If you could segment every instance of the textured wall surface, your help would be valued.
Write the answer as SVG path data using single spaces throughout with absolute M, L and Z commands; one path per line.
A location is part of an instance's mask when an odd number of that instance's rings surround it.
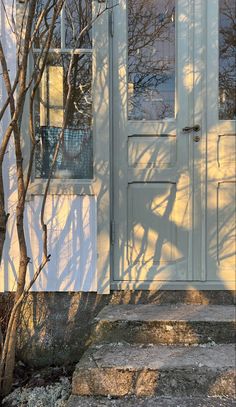
M 97 287 L 96 274 L 96 202 L 94 197 L 69 195 L 60 196 L 56 195 L 49 195 L 47 201 L 45 216 L 48 227 L 48 253 L 52 254 L 50 263 L 44 269 L 33 287 L 33 291 L 96 291 Z M 32 276 L 41 260 L 42 254 L 42 233 L 40 225 L 40 215 L 42 196 L 33 196 L 31 200 L 27 203 L 25 229 L 28 246 L 28 253 L 31 260 L 29 267 L 28 280 Z M 8 291 L 14 290 L 19 256 L 14 213 L 14 210 L 10 210 L 11 215 L 8 225 L 8 234 L 5 246 L 3 264 L 2 280 L 1 290 Z M 14 207 L 17 193 L 13 192 L 11 196 L 12 208 Z

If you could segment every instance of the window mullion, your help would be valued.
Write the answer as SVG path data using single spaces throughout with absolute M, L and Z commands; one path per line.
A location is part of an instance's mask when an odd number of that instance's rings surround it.
M 71 53 L 78 54 L 92 54 L 92 49 L 90 48 L 79 48 L 75 49 L 69 48 L 50 48 L 48 52 L 50 55 L 50 53 L 61 54 L 73 54 Z M 36 55 L 40 53 L 42 51 L 39 49 L 34 49 L 33 51 Z
M 65 49 L 65 3 L 63 7 L 62 6 L 61 15 L 61 49 Z

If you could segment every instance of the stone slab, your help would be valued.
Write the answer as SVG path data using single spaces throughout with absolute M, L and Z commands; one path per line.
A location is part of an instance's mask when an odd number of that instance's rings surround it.
M 168 305 L 147 304 L 137 305 L 127 305 L 111 305 L 107 306 L 100 312 L 95 321 L 97 322 L 92 335 L 93 342 L 97 343 L 103 341 L 111 342 L 114 341 L 124 341 L 132 343 L 176 344 L 188 343 L 187 344 L 210 342 L 213 341 L 219 343 L 232 343 L 235 339 L 235 331 L 236 325 L 235 310 L 235 306 L 211 305 L 188 305 L 184 304 Z
M 204 398 L 198 398 L 184 397 L 179 398 L 173 397 L 151 397 L 147 398 L 127 397 L 120 399 L 114 399 L 102 397 L 87 397 L 71 396 L 68 402 L 67 407 L 132 407 L 235 407 L 236 403 L 236 400 L 212 397 Z
M 187 321 L 191 322 L 195 321 L 208 322 L 214 321 L 221 322 L 235 322 L 235 306 L 211 305 L 202 305 L 180 304 L 182 303 L 174 305 L 142 304 L 132 305 L 133 304 L 113 305 L 108 305 L 99 313 L 96 319 L 99 320 L 116 321 L 120 320 L 133 321 Z
M 140 396 L 163 395 L 210 395 L 233 396 L 235 392 L 235 345 L 195 346 L 147 346 L 143 345 L 139 346 L 122 343 L 112 343 L 92 347 L 86 352 L 77 366 L 73 376 L 72 393 L 76 395 L 102 395 L 123 396 L 133 394 Z
M 93 320 L 104 307 L 109 304 L 174 304 L 178 303 L 193 304 L 212 304 L 231 305 L 236 303 L 236 291 L 222 290 L 202 290 L 192 289 L 191 285 L 186 284 L 186 290 L 165 290 L 163 285 L 162 290 L 131 290 L 113 291 L 108 295 L 101 295 L 96 293 L 74 292 L 32 292 L 27 295 L 22 310 L 22 321 L 17 340 L 17 359 L 22 361 L 28 365 L 38 367 L 44 367 L 56 365 L 62 366 L 77 363 L 84 352 L 90 344 L 90 336 L 93 325 Z M 0 293 L 0 315 L 4 315 L 10 308 L 11 304 L 14 299 L 14 293 Z

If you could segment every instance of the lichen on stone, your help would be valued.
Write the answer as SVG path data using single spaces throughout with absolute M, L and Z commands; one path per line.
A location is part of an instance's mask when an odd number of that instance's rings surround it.
M 3 401 L 3 407 L 13 407 L 17 406 L 28 407 L 66 407 L 66 402 L 70 395 L 71 391 L 71 387 L 70 382 L 68 378 L 62 377 L 59 382 L 42 387 L 26 388 L 28 387 L 19 388 L 15 390 L 6 397 Z

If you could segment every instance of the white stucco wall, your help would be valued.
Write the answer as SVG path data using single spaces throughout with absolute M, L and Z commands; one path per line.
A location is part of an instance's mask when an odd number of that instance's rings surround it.
M 61 195 L 48 195 L 45 216 L 48 227 L 48 248 L 51 255 L 51 261 L 43 271 L 33 287 L 33 291 L 97 291 L 96 264 L 97 253 L 96 244 L 96 198 L 92 196 Z M 10 291 L 15 289 L 19 257 L 15 217 L 15 208 L 17 200 L 16 177 L 13 143 L 11 143 L 4 160 L 4 181 L 7 198 L 6 203 L 6 211 L 10 213 L 7 229 L 7 234 L 0 273 L 0 291 Z M 31 260 L 27 277 L 28 281 L 33 274 L 41 260 L 42 254 L 42 234 L 40 226 L 40 212 L 42 196 L 32 196 L 26 204 L 25 221 L 25 232 Z M 6 52 L 10 69 L 10 75 L 14 79 L 15 67 L 15 39 L 8 24 L 3 7 L 1 2 L 1 19 L 0 24 L 1 36 Z M 2 137 L 9 121 L 9 112 L 7 112 L 2 120 L 0 129 Z M 2 78 L 0 74 L 0 105 L 5 101 L 5 92 Z M 3 2 L 11 5 L 11 1 Z
M 42 272 L 36 283 L 32 286 L 34 291 L 96 291 L 97 287 L 96 276 L 96 205 L 95 198 L 86 196 L 82 197 L 70 195 L 67 196 L 49 195 L 47 202 L 45 213 L 48 227 L 48 251 L 51 255 L 51 260 Z M 31 260 L 29 267 L 29 276 L 32 276 L 42 257 L 42 234 L 40 224 L 40 213 L 42 196 L 35 196 L 28 202 L 25 217 L 25 230 L 27 242 L 29 250 L 28 253 Z M 4 290 L 7 291 L 14 289 L 19 257 L 17 247 L 18 247 L 14 212 L 15 200 L 15 194 L 11 194 L 11 207 L 10 211 L 11 215 L 8 225 L 8 233 L 3 260 L 4 272 Z

